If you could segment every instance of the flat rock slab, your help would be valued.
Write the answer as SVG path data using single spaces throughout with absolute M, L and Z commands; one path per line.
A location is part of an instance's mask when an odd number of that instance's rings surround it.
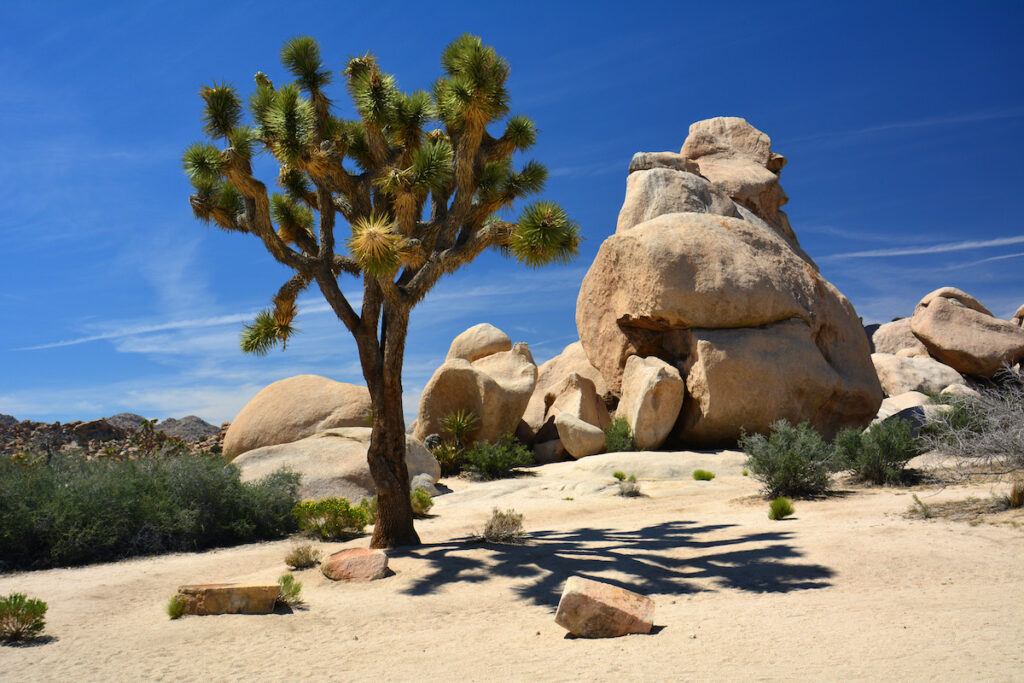
M 329 556 L 321 562 L 321 571 L 327 578 L 338 581 L 369 581 L 383 578 L 389 575 L 387 555 L 381 550 L 362 548 L 351 548 L 340 551 Z
M 567 579 L 556 613 L 555 621 L 574 635 L 590 638 L 614 637 L 634 633 L 644 634 L 650 633 L 653 624 L 654 604 L 650 598 L 623 588 L 576 576 Z
M 185 613 L 195 615 L 238 614 L 267 614 L 273 612 L 275 604 L 279 596 L 279 584 L 245 583 L 219 583 L 208 584 L 183 585 L 178 588 L 178 594 L 184 598 L 186 606 Z

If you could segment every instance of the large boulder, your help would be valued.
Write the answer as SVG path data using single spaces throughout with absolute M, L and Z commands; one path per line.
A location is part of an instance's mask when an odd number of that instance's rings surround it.
M 268 614 L 274 611 L 275 605 L 280 595 L 280 586 L 275 583 L 216 583 L 184 585 L 178 588 L 178 595 L 184 605 L 184 613 L 192 615 L 245 614 Z
M 512 345 L 510 338 L 501 330 L 487 323 L 481 323 L 466 330 L 457 336 L 451 343 L 446 359 L 461 358 L 471 362 L 492 354 L 510 350 Z
M 918 305 L 911 320 L 912 332 L 925 344 L 931 356 L 962 373 L 985 378 L 993 377 L 1005 364 L 1013 365 L 1024 359 L 1024 329 L 1008 321 L 996 318 L 974 298 L 954 288 L 944 288 L 928 294 Z
M 387 556 L 382 550 L 365 548 L 347 548 L 330 555 L 321 562 L 321 572 L 329 579 L 336 581 L 370 581 L 384 578 L 390 575 Z
M 574 372 L 566 376 L 559 385 L 552 390 L 553 399 L 547 410 L 545 424 L 550 423 L 554 418 L 563 413 L 571 415 L 602 430 L 610 424 L 610 415 L 604 402 L 598 394 L 594 382 Z M 542 438 L 544 432 L 543 428 L 538 433 L 538 438 Z
M 263 389 L 245 406 L 231 424 L 224 439 L 224 454 L 230 459 L 256 448 L 294 442 L 322 431 L 333 428 L 365 426 L 371 413 L 371 404 L 368 390 L 362 386 L 338 382 L 316 375 L 299 375 L 274 382 Z
M 732 201 L 720 190 L 698 176 L 684 171 L 660 167 L 629 173 L 624 202 L 619 214 L 616 232 L 621 232 L 652 218 L 668 213 L 685 212 L 706 213 L 728 216 L 737 216 L 737 211 Z
M 659 358 L 632 356 L 627 361 L 624 369 L 621 399 L 616 412 L 616 417 L 623 417 L 631 427 L 637 450 L 653 450 L 659 448 L 670 434 L 682 408 L 686 391 L 686 386 L 677 369 Z
M 737 218 L 692 211 L 663 214 L 612 235 L 602 245 L 581 286 L 576 313 L 577 328 L 588 359 L 600 371 L 614 394 L 621 394 L 623 369 L 629 356 L 657 357 L 680 370 L 690 395 L 674 434 L 686 445 L 712 447 L 733 444 L 742 431 L 764 431 L 775 419 L 808 420 L 828 436 L 847 426 L 864 426 L 876 412 L 883 395 L 870 358 L 870 345 L 851 303 L 822 276 L 813 261 L 802 251 L 784 213 L 777 208 L 786 201 L 777 179 L 785 159 L 771 152 L 768 138 L 741 119 L 715 119 L 694 124 L 681 155 L 696 162 L 709 183 L 736 201 Z
M 353 427 L 326 430 L 295 442 L 264 447 L 247 451 L 232 462 L 240 468 L 243 482 L 257 480 L 283 467 L 288 467 L 302 475 L 300 494 L 303 498 L 343 497 L 353 502 L 374 495 L 375 487 L 367 461 L 371 429 L 366 427 Z M 439 479 L 441 472 L 438 462 L 419 440 L 406 436 L 406 462 L 410 483 L 420 475 L 427 475 L 433 483 Z
M 649 633 L 653 627 L 654 604 L 650 598 L 617 586 L 573 575 L 567 580 L 556 611 L 555 621 L 574 635 L 589 638 L 615 637 L 633 633 Z
M 447 414 L 461 410 L 474 414 L 479 420 L 477 428 L 466 437 L 470 441 L 496 441 L 503 433 L 515 433 L 536 385 L 537 369 L 527 344 L 518 342 L 510 350 L 491 353 L 471 362 L 462 357 L 451 357 L 442 364 L 427 383 L 420 398 L 419 411 L 413 436 L 421 440 L 431 434 L 442 433 L 441 421 Z
M 576 459 L 600 453 L 604 450 L 605 442 L 605 435 L 602 429 L 564 412 L 559 414 L 553 419 L 559 439 L 566 452 Z
M 950 367 L 931 359 L 899 356 L 888 353 L 874 353 L 871 357 L 884 393 L 888 396 L 895 396 L 909 391 L 930 392 L 938 392 L 949 385 L 963 383 L 963 377 Z
M 873 332 L 872 341 L 874 348 L 874 352 L 920 358 L 928 358 L 928 350 L 913 333 L 911 329 L 911 318 L 902 318 L 892 322 L 881 325 Z
M 523 417 L 523 419 L 534 434 L 541 429 L 547 418 L 547 411 L 554 401 L 558 391 L 568 375 L 572 373 L 591 381 L 598 397 L 603 399 L 609 392 L 608 386 L 600 372 L 591 364 L 581 343 L 577 341 L 570 344 L 558 355 L 539 366 L 536 384 Z

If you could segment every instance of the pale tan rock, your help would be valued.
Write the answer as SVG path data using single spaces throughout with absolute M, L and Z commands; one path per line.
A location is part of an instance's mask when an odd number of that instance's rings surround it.
M 445 434 L 440 421 L 447 415 L 461 410 L 480 418 L 483 413 L 482 392 L 479 384 L 495 383 L 488 376 L 481 377 L 469 361 L 459 358 L 454 358 L 445 361 L 435 372 L 425 387 L 420 397 L 418 415 L 413 436 L 421 441 L 431 434 Z M 467 443 L 473 442 L 480 431 L 480 426 L 466 435 Z
M 917 391 L 911 391 L 884 399 L 880 406 L 876 417 L 876 421 L 885 419 L 909 408 L 930 405 L 934 402 L 926 395 Z
M 280 590 L 278 584 L 244 583 L 217 583 L 213 584 L 203 584 L 183 585 L 178 588 L 178 594 L 184 600 L 185 614 L 196 615 L 240 614 L 268 614 L 273 612 Z
M 550 421 L 562 413 L 566 413 L 602 430 L 610 424 L 610 417 L 604 401 L 598 396 L 594 383 L 588 379 L 576 373 L 570 373 L 552 392 L 554 399 L 547 412 L 547 417 Z
M 637 171 L 648 170 L 656 168 L 664 168 L 696 174 L 699 173 L 699 168 L 695 162 L 677 153 L 676 152 L 639 152 L 633 155 L 628 168 L 628 173 L 632 174 Z
M 1017 309 L 1012 318 L 1011 322 L 1021 327 L 1024 327 L 1024 304 Z
M 231 423 L 224 438 L 223 448 L 225 456 L 230 460 L 252 449 L 297 441 L 326 429 L 341 427 L 365 427 L 371 413 L 371 404 L 368 390 L 362 386 L 338 382 L 316 375 L 300 375 L 274 382 L 263 389 L 248 403 Z
M 980 301 L 960 289 L 953 287 L 942 287 L 931 292 L 923 297 L 916 307 L 915 311 L 920 308 L 926 307 L 936 299 L 941 298 L 950 299 L 958 302 L 965 307 L 988 316 L 995 316 Z
M 903 357 L 888 353 L 874 353 L 871 357 L 884 393 L 890 397 L 910 391 L 937 392 L 948 385 L 963 382 L 963 377 L 950 367 L 931 359 Z
M 978 399 L 981 398 L 981 394 L 976 390 L 962 383 L 955 383 L 943 388 L 940 393 L 944 395 L 951 395 L 966 398 Z
M 321 562 L 321 571 L 328 578 L 335 581 L 370 581 L 380 579 L 389 576 L 388 557 L 382 550 L 363 548 L 349 548 L 337 552 L 330 555 Z
M 926 346 L 931 356 L 962 373 L 979 377 L 990 378 L 1006 364 L 1012 365 L 1024 359 L 1024 330 L 1010 322 L 996 318 L 964 303 L 961 296 L 928 296 L 917 308 L 912 319 L 912 331 Z
M 576 459 L 600 453 L 604 450 L 605 438 L 603 430 L 563 411 L 553 419 L 558 432 L 559 440 L 567 453 Z
M 625 418 L 631 429 L 637 450 L 653 450 L 662 446 L 679 417 L 687 388 L 677 368 L 656 357 L 643 358 L 639 356 L 632 356 L 627 360 L 624 368 L 621 399 L 615 416 Z
M 875 352 L 880 353 L 899 355 L 907 357 L 927 357 L 927 348 L 913 335 L 910 318 L 903 318 L 892 322 L 881 325 L 872 336 Z
M 638 224 L 663 214 L 682 212 L 705 213 L 728 216 L 737 216 L 737 211 L 731 199 L 705 179 L 689 173 L 665 168 L 654 168 L 650 170 L 633 172 L 628 176 L 625 198 L 619 213 L 616 232 L 627 230 Z
M 534 434 L 545 424 L 547 410 L 554 401 L 556 396 L 553 392 L 558 389 L 569 373 L 575 373 L 593 382 L 596 394 L 601 398 L 609 394 L 609 388 L 601 373 L 591 364 L 581 343 L 577 341 L 565 347 L 561 353 L 539 366 L 536 384 L 523 418 Z
M 446 360 L 454 358 L 462 358 L 471 362 L 495 353 L 508 351 L 513 347 L 510 338 L 501 330 L 487 323 L 480 323 L 464 331 L 453 340 L 447 355 Z
M 641 594 L 608 584 L 573 575 L 567 580 L 556 613 L 555 622 L 575 635 L 590 638 L 614 637 L 635 633 L 649 633 L 653 627 L 654 604 L 651 599 Z
M 374 495 L 375 485 L 366 460 L 372 429 L 363 427 L 326 430 L 295 442 L 250 450 L 232 461 L 241 471 L 242 481 L 255 481 L 283 467 L 288 467 L 301 474 L 300 497 L 307 498 L 342 497 L 354 502 Z M 419 440 L 407 435 L 405 460 L 410 482 L 419 475 L 428 475 L 435 484 L 441 473 L 438 462 Z

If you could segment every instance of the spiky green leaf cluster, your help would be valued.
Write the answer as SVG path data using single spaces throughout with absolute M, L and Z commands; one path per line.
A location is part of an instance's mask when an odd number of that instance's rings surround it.
M 261 126 L 261 131 L 278 160 L 287 164 L 293 163 L 312 138 L 314 127 L 314 115 L 311 103 L 301 96 L 299 88 L 292 83 L 279 89 L 271 96 L 259 89 L 256 96 L 258 100 L 254 106 L 254 117 Z
M 411 183 L 423 193 L 439 190 L 450 182 L 452 175 L 453 151 L 449 142 L 444 139 L 428 142 L 417 149 L 412 158 L 411 173 Z
M 183 167 L 192 184 L 198 189 L 203 186 L 207 187 L 219 181 L 221 177 L 222 161 L 220 150 L 214 145 L 204 142 L 198 142 L 188 146 L 183 155 Z
M 512 145 L 515 150 L 524 150 L 533 146 L 535 142 L 537 130 L 535 125 L 529 117 L 522 115 L 516 115 L 509 119 L 504 136 Z
M 508 94 L 504 84 L 510 71 L 507 61 L 500 57 L 492 47 L 485 46 L 479 37 L 468 34 L 464 34 L 451 43 L 442 54 L 442 66 L 449 77 L 437 80 L 434 87 L 434 95 L 439 118 L 452 128 L 459 128 L 466 117 L 475 117 L 484 122 L 492 121 L 508 114 Z
M 551 201 L 540 201 L 527 206 L 520 216 L 518 224 L 510 239 L 507 250 L 519 262 L 534 268 L 551 263 L 566 263 L 577 255 L 580 236 L 578 224 L 571 220 L 560 206 Z
M 272 310 L 268 309 L 258 313 L 252 324 L 245 324 L 240 337 L 240 347 L 243 352 L 261 356 L 265 355 L 279 343 L 286 344 L 287 340 L 297 331 L 291 324 L 283 325 L 277 322 Z
M 382 129 L 395 119 L 395 113 L 400 96 L 394 77 L 381 71 L 372 55 L 368 54 L 362 57 L 350 59 L 345 72 L 349 77 L 348 86 L 354 105 L 364 120 Z
M 279 228 L 278 235 L 287 243 L 295 242 L 298 236 L 303 233 L 311 234 L 314 221 L 313 213 L 307 206 L 294 200 L 290 196 L 275 193 L 270 199 L 271 216 Z
M 350 252 L 364 273 L 373 277 L 389 277 L 396 271 L 401 262 L 402 237 L 395 232 L 393 224 L 388 221 L 386 217 L 372 215 L 368 218 L 360 218 L 352 224 L 352 235 L 348 242 Z
M 307 92 L 314 92 L 321 89 L 331 81 L 331 72 L 323 68 L 319 45 L 314 38 L 303 36 L 297 36 L 286 41 L 281 51 L 281 62 L 296 78 L 299 85 Z
M 229 83 L 215 83 L 211 86 L 203 86 L 200 90 L 200 96 L 206 104 L 203 115 L 204 132 L 212 138 L 227 138 L 230 132 L 240 123 L 242 110 L 240 101 L 235 90 Z
M 278 184 L 284 189 L 288 197 L 297 202 L 303 201 L 308 193 L 312 192 L 312 186 L 306 174 L 300 171 L 293 169 L 283 170 L 278 180 Z

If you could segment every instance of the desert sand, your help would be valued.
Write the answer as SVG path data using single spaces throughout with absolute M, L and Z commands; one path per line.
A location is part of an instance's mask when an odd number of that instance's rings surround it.
M 1003 492 L 1004 484 L 876 489 L 841 484 L 846 494 L 815 501 L 796 501 L 793 519 L 770 521 L 756 481 L 742 475 L 742 453 L 611 454 L 534 468 L 532 476 L 487 483 L 445 479 L 452 492 L 436 497 L 432 517 L 418 522 L 423 547 L 389 552 L 394 576 L 368 584 L 331 583 L 315 568 L 298 572 L 307 608 L 273 615 L 166 618 L 164 603 L 181 583 L 274 580 L 287 570 L 282 559 L 296 539 L 74 568 L 0 575 L 0 594 L 16 590 L 48 601 L 47 641 L 28 647 L 0 647 L 0 681 L 184 680 L 682 680 L 1024 680 L 1024 515 L 1007 512 L 975 525 L 947 519 L 906 519 L 912 492 L 928 503 Z M 552 619 L 564 580 L 573 573 L 612 582 L 652 596 L 656 604 L 655 633 L 600 640 L 570 639 Z M 523 511 L 530 541 L 518 547 L 472 541 L 495 506 Z M 618 469 L 640 476 L 643 498 L 619 498 L 610 473 Z M 366 536 L 346 543 L 319 543 L 325 552 L 368 544 Z M 689 474 L 699 466 L 716 472 L 713 482 L 695 482 Z

